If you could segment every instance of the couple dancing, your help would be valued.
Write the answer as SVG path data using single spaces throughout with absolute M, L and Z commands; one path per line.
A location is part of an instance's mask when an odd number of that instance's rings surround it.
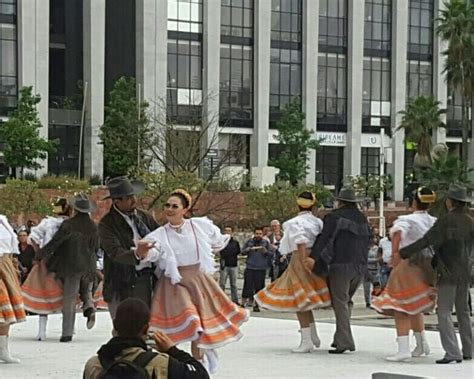
M 312 213 L 317 198 L 310 192 L 303 192 L 297 197 L 298 215 L 283 224 L 284 234 L 280 244 L 280 253 L 285 254 L 293 253 L 289 266 L 282 276 L 255 295 L 256 302 L 263 308 L 283 312 L 296 312 L 300 326 L 301 340 L 300 345 L 291 351 L 298 353 L 310 352 L 321 345 L 312 311 L 332 304 L 336 318 L 336 330 L 329 354 L 338 354 L 356 350 L 350 327 L 351 299 L 361 282 L 367 269 L 367 252 L 370 236 L 370 229 L 366 218 L 357 207 L 358 200 L 353 189 L 343 187 L 337 197 L 337 209 L 326 216 L 323 222 Z

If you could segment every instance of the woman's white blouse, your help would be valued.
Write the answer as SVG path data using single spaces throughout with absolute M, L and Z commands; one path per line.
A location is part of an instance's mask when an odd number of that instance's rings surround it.
M 50 217 L 48 216 L 41 221 L 40 224 L 32 228 L 29 236 L 28 237 L 28 242 L 31 243 L 32 241 L 36 244 L 41 248 L 45 246 L 52 238 L 58 230 L 60 226 L 66 218 L 62 217 Z
M 401 232 L 400 246 L 398 247 L 401 248 L 407 246 L 423 237 L 426 232 L 433 226 L 436 221 L 436 217 L 431 216 L 425 211 L 417 211 L 411 214 L 400 216 L 396 219 L 390 231 L 391 237 L 397 232 Z
M 283 228 L 284 234 L 279 247 L 281 254 L 285 255 L 297 250 L 297 244 L 305 244 L 307 248 L 311 248 L 313 245 L 317 237 L 321 233 L 324 223 L 310 212 L 300 212 L 297 216 L 283 223 Z
M 214 253 L 223 249 L 229 242 L 230 236 L 221 234 L 219 228 L 214 225 L 212 221 L 205 217 L 197 218 L 186 219 L 179 233 L 168 224 L 160 227 L 146 236 L 145 240 L 155 243 L 155 247 L 150 250 L 148 255 L 143 261 L 157 262 L 159 268 L 165 275 L 171 279 L 172 284 L 178 283 L 181 279 L 181 275 L 179 274 L 178 267 L 199 264 L 201 271 L 210 274 L 215 273 L 214 257 Z
M 5 215 L 0 215 L 0 257 L 6 254 L 10 253 L 19 254 L 18 241 L 17 236 L 14 231 L 12 227 L 9 223 Z

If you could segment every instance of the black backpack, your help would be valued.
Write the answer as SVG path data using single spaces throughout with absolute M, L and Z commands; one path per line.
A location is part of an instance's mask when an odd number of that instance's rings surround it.
M 101 379 L 151 379 L 145 368 L 154 357 L 158 355 L 156 352 L 150 351 L 140 353 L 132 362 L 122 359 L 114 361 L 106 361 L 103 359 L 99 359 L 104 370 L 99 377 Z

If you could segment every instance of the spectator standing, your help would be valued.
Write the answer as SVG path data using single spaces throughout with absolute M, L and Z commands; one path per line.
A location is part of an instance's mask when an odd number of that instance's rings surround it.
M 135 364 L 139 367 L 138 371 L 144 370 L 149 378 L 190 379 L 208 379 L 209 375 L 202 365 L 195 359 L 187 353 L 178 349 L 166 335 L 157 331 L 152 337 L 153 347 L 157 352 L 149 348 L 146 343 L 150 316 L 150 311 L 147 305 L 139 299 L 131 298 L 125 300 L 117 307 L 115 320 L 113 320 L 115 336 L 99 349 L 98 355 L 90 358 L 86 363 L 83 376 L 86 379 L 99 379 L 106 373 L 113 377 L 118 377 L 120 371 L 124 377 L 131 377 L 133 373 L 138 373 L 128 364 Z
M 224 228 L 224 234 L 231 236 L 229 242 L 225 248 L 218 253 L 220 256 L 221 262 L 220 281 L 220 285 L 221 289 L 225 292 L 226 282 L 229 277 L 231 292 L 231 299 L 235 304 L 239 305 L 237 290 L 238 257 L 241 251 L 240 245 L 238 241 L 233 238 L 233 232 L 232 227 L 229 226 Z
M 269 267 L 270 260 L 273 254 L 270 242 L 264 238 L 263 228 L 257 227 L 254 231 L 254 237 L 246 242 L 242 250 L 242 254 L 247 255 L 246 266 L 244 274 L 244 282 L 242 296 L 243 306 L 253 304 L 253 310 L 258 313 L 260 310 L 257 304 L 253 299 L 255 294 L 265 287 L 265 281 L 266 271 Z
M 28 232 L 25 227 L 25 229 L 21 229 L 17 234 L 19 243 L 18 247 L 20 253 L 18 259 L 20 264 L 21 274 L 21 284 L 25 281 L 33 266 L 33 264 L 35 253 L 33 246 L 28 243 Z
M 269 275 L 272 282 L 277 278 L 278 274 L 278 262 L 275 261 L 276 252 L 278 248 L 280 239 L 282 238 L 283 234 L 279 220 L 275 219 L 270 222 L 270 230 L 268 236 L 274 255 L 271 261 L 271 265 Z
M 380 281 L 380 285 L 383 289 L 388 281 L 391 270 L 392 270 L 389 264 L 390 259 L 392 255 L 392 244 L 391 240 L 390 231 L 391 226 L 389 226 L 385 237 L 380 240 L 379 245 L 379 256 L 380 272 L 379 277 Z
M 368 309 L 371 305 L 371 286 L 379 283 L 378 274 L 379 270 L 379 266 L 378 261 L 379 261 L 378 252 L 379 248 L 377 244 L 377 238 L 374 236 L 372 239 L 371 244 L 368 250 L 368 268 L 366 276 L 365 276 L 363 285 L 365 302 Z

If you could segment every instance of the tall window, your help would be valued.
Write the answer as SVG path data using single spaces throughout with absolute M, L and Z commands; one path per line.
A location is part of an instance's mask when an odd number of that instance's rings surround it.
M 378 175 L 380 171 L 380 163 L 379 152 L 380 154 L 379 148 L 362 148 L 361 161 L 361 175 L 366 176 L 370 174 Z
M 220 112 L 219 119 L 221 125 L 249 127 L 253 127 L 253 0 L 222 0 L 221 13 L 221 38 L 220 71 Z
M 461 93 L 459 89 L 455 91 L 448 82 L 447 117 L 447 135 L 451 137 L 462 137 L 462 97 Z M 472 114 L 472 107 L 469 106 L 467 112 L 465 116 L 466 122 L 468 119 L 471 126 Z
M 319 38 L 317 106 L 317 125 L 318 130 L 327 131 L 347 131 L 347 125 L 346 119 L 347 99 L 347 0 L 321 0 L 319 11 Z
M 301 24 L 302 4 L 302 0 L 272 0 L 272 21 L 271 44 L 270 87 L 270 127 L 275 127 L 280 116 L 280 112 L 289 102 L 292 97 L 301 97 L 301 37 L 302 29 Z
M 198 122 L 201 113 L 202 93 L 202 0 L 168 0 L 168 42 L 167 109 L 168 116 L 173 122 L 185 124 Z
M 433 0 L 409 0 L 409 7 L 408 35 L 407 66 L 407 98 L 423 95 L 427 96 L 432 94 L 432 81 L 433 77 L 432 68 L 433 32 Z
M 0 0 L 0 116 L 5 116 L 16 107 L 18 91 L 17 86 L 17 39 L 16 16 L 16 0 Z
M 344 149 L 343 147 L 327 146 L 320 146 L 316 152 L 316 181 L 326 186 L 330 186 L 330 188 L 336 192 L 341 188 L 343 179 L 343 171 Z
M 365 5 L 364 40 L 364 58 L 363 81 L 363 114 L 362 118 L 363 132 L 378 132 L 381 127 L 390 127 L 390 107 L 391 79 L 390 73 L 391 29 L 391 0 L 366 0 Z

